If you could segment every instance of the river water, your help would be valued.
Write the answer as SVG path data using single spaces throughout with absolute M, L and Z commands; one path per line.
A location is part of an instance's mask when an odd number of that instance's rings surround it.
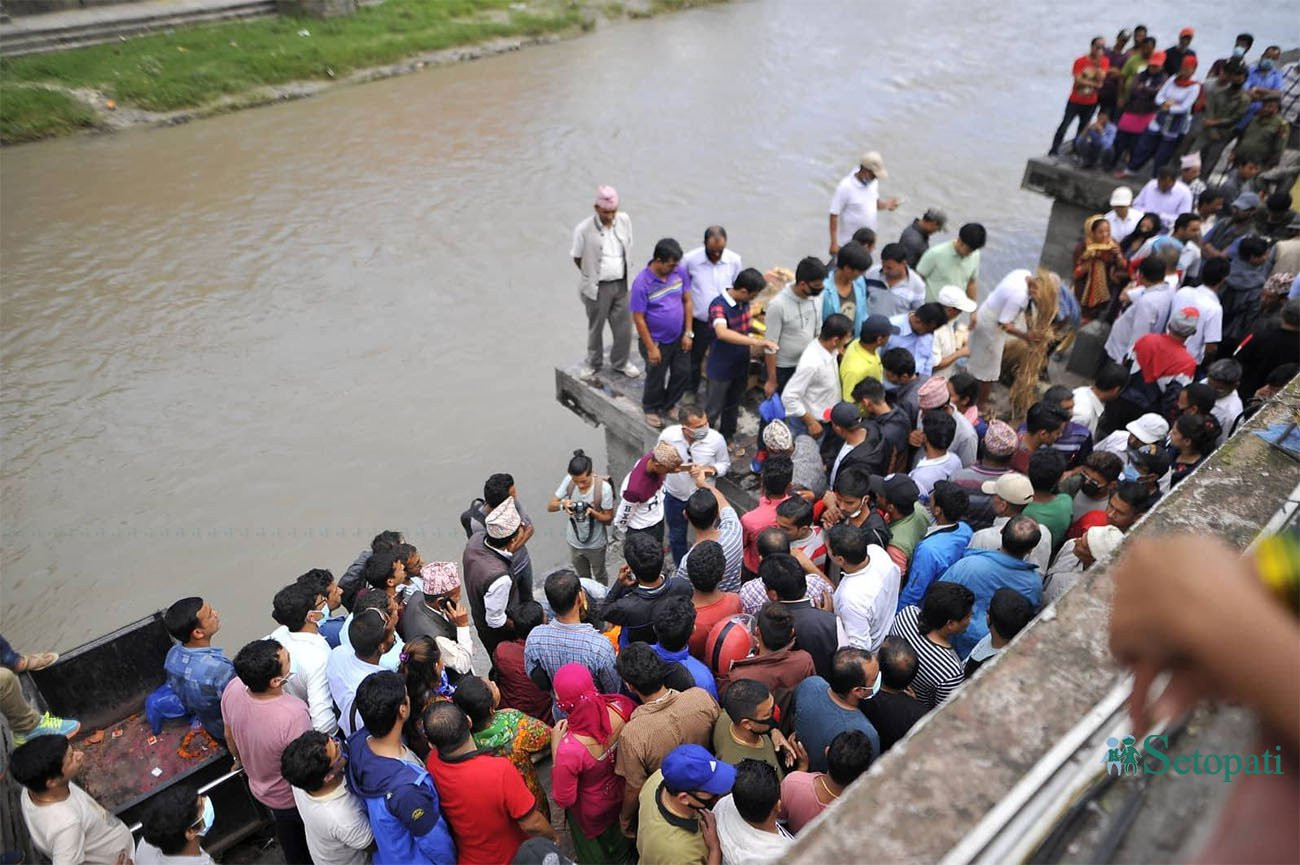
M 825 202 L 864 148 L 882 150 L 890 173 L 882 194 L 907 196 L 900 213 L 882 215 L 881 232 L 889 240 L 927 206 L 943 205 L 954 224 L 977 219 L 990 228 L 983 283 L 1036 260 L 1049 202 L 1017 188 L 1026 156 L 1045 151 L 1068 91 L 1068 66 L 1098 28 L 1085 16 L 1044 0 L 990 4 L 754 0 L 612 26 L 580 39 L 166 129 L 72 139 L 4 150 L 0 163 L 0 433 L 3 437 L 0 631 L 22 648 L 64 650 L 190 593 L 206 596 L 223 612 L 226 650 L 271 630 L 270 595 L 314 565 L 341 571 L 378 528 L 402 528 L 428 559 L 459 558 L 463 540 L 456 517 L 491 471 L 511 471 L 538 526 L 533 558 L 544 565 L 565 559 L 561 520 L 543 511 L 574 446 L 603 458 L 602 436 L 553 402 L 553 367 L 581 357 L 584 330 L 568 243 L 599 182 L 618 185 L 644 255 L 661 235 L 695 246 L 705 224 L 722 222 L 746 263 L 765 268 L 826 251 Z M 1142 12 L 1164 46 L 1184 23 L 1203 27 L 1202 55 L 1222 56 L 1238 27 L 1222 25 L 1222 4 L 1193 0 L 1150 5 Z M 1249 30 L 1287 46 L 1300 40 L 1291 3 L 1255 3 Z

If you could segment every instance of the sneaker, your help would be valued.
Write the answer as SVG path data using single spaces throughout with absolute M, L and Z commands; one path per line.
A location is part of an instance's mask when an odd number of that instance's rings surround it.
M 617 368 L 617 371 L 630 378 L 634 378 L 639 377 L 642 373 L 641 368 L 635 365 L 633 362 L 629 361 L 622 366 Z
M 579 379 L 589 379 L 595 377 L 599 370 L 588 363 L 584 363 L 578 368 L 577 375 Z
M 645 421 L 651 428 L 660 429 L 663 425 L 663 421 L 660 415 L 652 412 L 647 412 L 645 415 Z
M 16 746 L 24 744 L 31 739 L 39 736 L 59 734 L 69 738 L 73 737 L 79 732 L 81 725 L 79 721 L 55 717 L 50 712 L 45 712 L 35 728 L 25 733 L 14 732 L 13 737 Z

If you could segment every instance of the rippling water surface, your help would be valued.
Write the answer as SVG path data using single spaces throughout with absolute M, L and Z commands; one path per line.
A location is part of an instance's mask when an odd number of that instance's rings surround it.
M 756 0 L 613 26 L 581 39 L 176 127 L 10 148 L 0 156 L 0 492 L 0 630 L 20 647 L 66 649 L 190 593 L 208 596 L 223 613 L 226 648 L 270 631 L 270 594 L 310 566 L 342 569 L 378 528 L 403 528 L 428 559 L 459 558 L 463 538 L 455 517 L 491 471 L 510 470 L 539 525 L 533 558 L 544 564 L 565 558 L 560 520 L 542 512 L 574 446 L 603 456 L 602 436 L 554 403 L 552 366 L 581 356 L 584 329 L 567 245 L 599 182 L 618 185 L 644 255 L 665 234 L 695 246 L 705 224 L 723 222 L 746 263 L 765 268 L 826 250 L 825 202 L 863 148 L 883 151 L 890 175 L 882 191 L 908 200 L 880 226 L 889 240 L 927 206 L 943 205 L 954 224 L 977 219 L 990 227 L 983 282 L 1036 259 L 1049 203 L 1018 188 L 1025 157 L 1045 150 L 1068 92 L 1068 66 L 1094 33 L 1137 23 L 1110 17 L 1098 28 L 1087 11 L 1038 0 L 989 3 Z M 1183 24 L 1198 26 L 1203 57 L 1222 57 L 1238 28 L 1289 46 L 1300 42 L 1300 24 L 1291 3 L 1254 3 L 1247 25 L 1224 24 L 1221 3 L 1150 3 L 1142 12 L 1163 46 Z

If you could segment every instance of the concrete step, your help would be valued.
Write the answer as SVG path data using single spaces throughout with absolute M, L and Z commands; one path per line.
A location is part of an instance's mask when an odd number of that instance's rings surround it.
M 225 2 L 176 4 L 138 4 L 138 9 L 122 6 L 112 7 L 113 15 L 57 14 L 29 17 L 0 25 L 0 56 L 11 57 L 73 49 L 189 26 L 268 17 L 277 13 L 275 0 L 225 0 Z M 99 7 L 99 11 L 107 13 L 109 7 Z

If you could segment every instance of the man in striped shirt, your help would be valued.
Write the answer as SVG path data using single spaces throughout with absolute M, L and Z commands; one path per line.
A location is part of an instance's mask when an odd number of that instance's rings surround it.
M 743 553 L 743 530 L 739 516 L 720 491 L 708 484 L 708 475 L 702 466 L 696 466 L 690 471 L 697 487 L 687 501 L 684 515 L 695 531 L 695 546 L 704 541 L 716 541 L 721 547 L 725 556 L 726 566 L 723 578 L 716 588 L 723 592 L 735 592 L 740 588 Z M 680 560 L 675 576 L 684 580 L 689 580 L 690 550 Z
M 959 584 L 940 581 L 930 586 L 920 606 L 910 605 L 900 610 L 895 618 L 891 634 L 905 639 L 917 653 L 919 665 L 911 686 L 918 700 L 928 708 L 935 708 L 965 681 L 963 660 L 952 645 L 951 638 L 967 629 L 970 624 L 975 597 L 971 590 Z

